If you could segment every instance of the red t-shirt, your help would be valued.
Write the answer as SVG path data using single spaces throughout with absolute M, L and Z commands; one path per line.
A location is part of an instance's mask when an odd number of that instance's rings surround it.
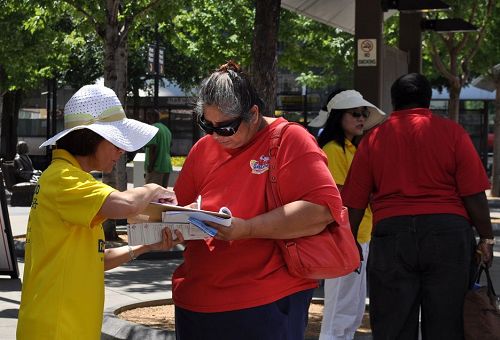
M 370 200 L 374 218 L 374 225 L 382 219 L 395 216 L 445 213 L 456 214 L 469 218 L 462 201 L 461 197 L 476 194 L 489 188 L 490 184 L 484 168 L 467 132 L 458 124 L 448 119 L 435 115 L 429 109 L 413 109 L 393 112 L 389 119 L 364 137 L 355 156 L 342 192 L 344 204 L 349 207 L 363 209 Z
M 211 238 L 204 240 L 188 241 L 184 256 L 184 261 L 175 272 L 173 278 L 173 301 L 179 307 L 198 312 L 220 312 L 253 307 L 269 303 L 299 291 L 316 287 L 317 281 L 293 277 L 288 272 L 275 241 L 271 239 L 246 239 L 227 242 Z M 264 129 L 258 132 L 251 142 L 241 148 L 230 150 L 223 149 L 211 136 L 205 136 L 194 145 L 187 158 L 174 188 L 180 205 L 193 203 L 198 195 L 202 195 L 202 209 L 217 211 L 224 206 L 229 208 L 235 217 L 248 219 L 266 212 L 265 187 L 268 175 L 270 134 L 282 119 L 278 119 Z M 342 207 L 340 195 L 328 169 L 326 157 L 310 134 L 299 126 L 291 126 L 285 130 L 277 157 L 278 171 L 278 188 L 283 202 L 303 200 L 329 207 L 333 217 L 339 220 Z

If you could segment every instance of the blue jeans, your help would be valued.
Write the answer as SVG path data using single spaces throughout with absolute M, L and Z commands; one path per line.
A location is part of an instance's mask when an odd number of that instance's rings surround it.
M 463 339 L 463 300 L 472 278 L 475 243 L 472 227 L 464 217 L 451 214 L 431 214 L 429 215 L 401 216 L 384 219 L 375 226 L 370 246 L 370 253 L 367 266 L 370 303 L 370 320 L 374 339 L 400 339 L 409 340 L 418 339 L 419 311 L 421 315 L 422 340 Z
M 176 340 L 285 340 L 303 340 L 308 320 L 308 310 L 314 289 L 309 290 L 301 291 L 276 301 L 272 303 L 256 307 L 226 312 L 208 313 L 194 312 L 175 306 Z

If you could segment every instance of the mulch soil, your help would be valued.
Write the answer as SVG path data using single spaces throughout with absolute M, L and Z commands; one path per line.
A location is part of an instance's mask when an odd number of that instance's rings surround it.
M 117 315 L 118 317 L 127 321 L 158 329 L 174 331 L 175 329 L 174 312 L 174 307 L 171 303 L 166 305 L 162 305 L 146 307 L 142 307 L 126 310 Z M 309 311 L 309 320 L 306 332 L 306 339 L 318 339 L 320 331 L 323 312 L 323 303 L 317 303 L 313 301 L 310 306 Z M 367 313 L 365 313 L 361 327 L 358 330 L 359 333 L 371 333 L 369 325 L 369 318 Z

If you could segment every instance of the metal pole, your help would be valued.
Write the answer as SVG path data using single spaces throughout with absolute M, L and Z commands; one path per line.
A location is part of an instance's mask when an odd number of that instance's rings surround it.
M 305 85 L 302 86 L 303 105 L 303 118 L 304 122 L 303 125 L 306 126 L 307 126 L 308 122 L 307 116 L 308 112 L 308 108 L 307 93 L 307 86 Z
M 54 136 L 57 132 L 57 81 L 55 77 L 52 80 L 52 126 L 51 124 L 52 130 L 52 134 L 50 135 Z
M 485 169 L 488 170 L 488 129 L 489 120 L 488 113 L 489 115 L 488 107 L 488 103 L 487 101 L 483 101 L 483 109 L 481 110 L 482 120 L 481 124 L 480 141 L 480 155 L 482 159 Z
M 46 136 L 48 140 L 51 136 L 51 127 L 50 129 L 51 123 L 51 118 L 50 114 L 51 110 L 51 99 L 52 101 L 51 94 L 51 86 L 52 84 L 51 79 L 46 79 L 47 90 L 46 105 Z M 49 155 L 50 151 L 49 152 L 49 148 L 46 148 L 46 154 Z
M 158 110 L 159 108 L 158 102 L 159 86 L 159 39 L 158 28 L 158 24 L 156 24 L 155 31 L 155 41 L 154 62 L 154 110 Z

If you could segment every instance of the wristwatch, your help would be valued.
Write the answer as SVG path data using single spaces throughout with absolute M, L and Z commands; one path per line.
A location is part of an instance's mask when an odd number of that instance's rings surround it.
M 496 242 L 495 238 L 482 238 L 481 237 L 480 242 L 490 245 L 495 245 L 496 243 Z

